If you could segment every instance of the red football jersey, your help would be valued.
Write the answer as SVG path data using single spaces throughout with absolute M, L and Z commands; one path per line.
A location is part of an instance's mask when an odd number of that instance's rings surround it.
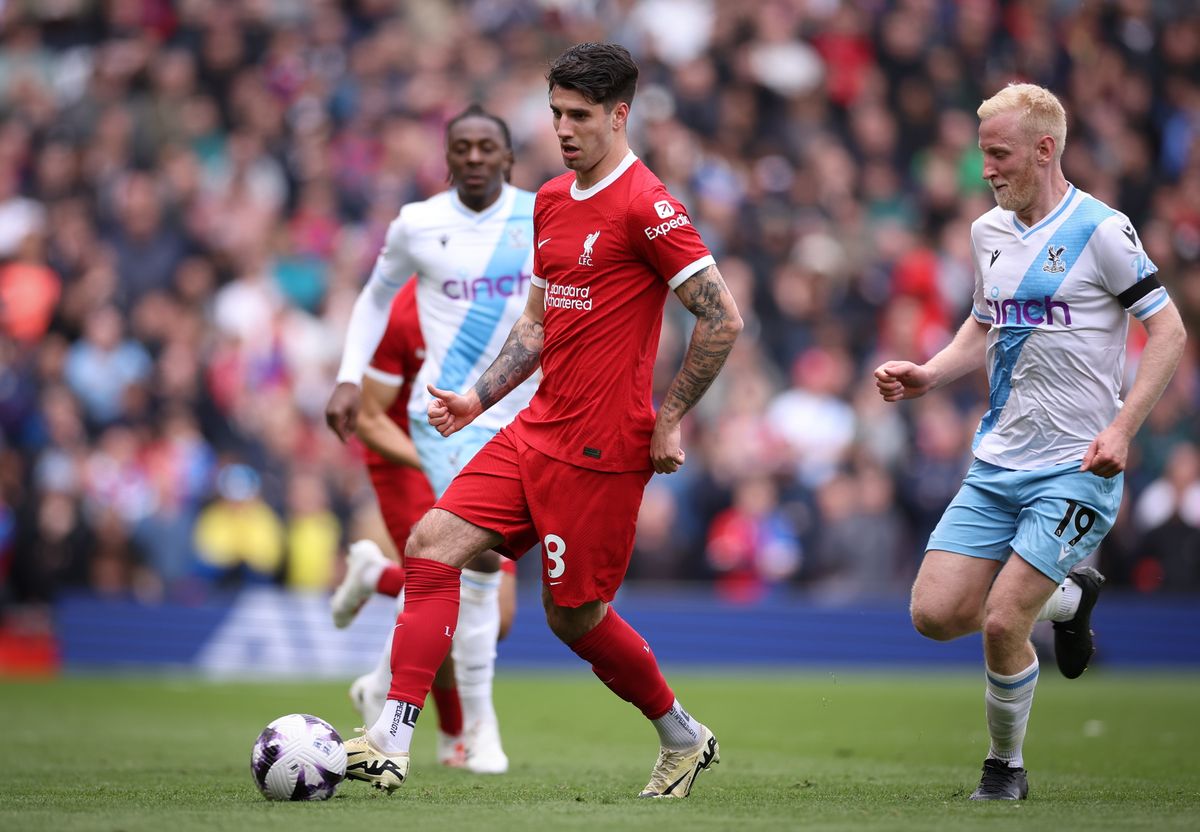
M 389 408 L 386 415 L 399 425 L 405 433 L 409 433 L 408 405 L 414 380 L 424 361 L 424 343 L 420 327 L 416 295 L 416 280 L 410 279 L 397 293 L 392 302 L 387 328 L 367 371 L 375 379 L 400 388 L 394 402 Z M 391 464 L 367 447 L 366 460 L 368 465 Z M 416 469 L 411 469 L 423 478 L 424 474 Z
M 576 187 L 573 172 L 553 179 L 538 191 L 534 212 L 535 251 L 533 283 L 546 289 L 544 341 L 541 357 L 542 382 L 528 407 L 513 421 L 513 429 L 532 447 L 563 462 L 598 471 L 621 472 L 651 469 L 649 446 L 655 418 L 652 400 L 652 376 L 666 294 L 714 260 L 682 206 L 651 171 L 630 153 L 614 172 L 586 191 Z

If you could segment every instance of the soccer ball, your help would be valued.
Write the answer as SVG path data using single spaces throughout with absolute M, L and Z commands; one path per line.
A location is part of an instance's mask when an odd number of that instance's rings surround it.
M 272 721 L 258 737 L 253 746 L 250 767 L 256 784 L 265 797 L 271 800 L 290 800 L 294 801 L 323 800 L 332 796 L 345 775 L 347 759 L 342 739 L 332 726 L 320 718 L 306 714 L 290 714 Z

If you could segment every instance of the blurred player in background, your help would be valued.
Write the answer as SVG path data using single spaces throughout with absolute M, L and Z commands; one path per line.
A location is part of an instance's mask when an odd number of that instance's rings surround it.
M 441 494 L 474 453 L 527 404 L 537 384 L 531 377 L 505 403 L 467 430 L 447 441 L 425 421 L 430 385 L 455 387 L 482 370 L 500 350 L 508 330 L 521 315 L 532 268 L 532 216 L 534 195 L 506 184 L 514 161 L 507 124 L 475 104 L 448 122 L 446 158 L 453 187 L 425 201 L 404 206 L 388 230 L 385 245 L 352 311 L 338 382 L 325 411 L 328 425 L 344 440 L 355 431 L 362 401 L 360 386 L 368 362 L 383 338 L 394 296 L 415 271 L 417 304 L 426 353 L 408 406 L 413 444 L 435 494 Z M 499 625 L 499 554 L 485 549 L 476 553 L 460 576 L 462 602 L 454 643 L 455 674 L 463 712 L 468 769 L 482 773 L 503 773 L 508 765 L 491 696 Z M 353 548 L 346 575 L 353 587 L 338 588 L 336 616 L 343 618 L 377 587 L 373 575 L 389 562 L 372 547 Z M 393 672 L 400 648 L 395 640 L 390 653 Z
M 366 446 L 366 464 L 389 536 L 401 552 L 414 523 L 434 504 L 435 498 L 409 434 L 408 404 L 414 381 L 424 361 L 424 343 L 421 336 L 416 299 L 416 282 L 411 280 L 395 295 L 386 331 L 363 378 L 361 411 L 357 420 L 357 434 Z M 372 540 L 360 540 L 351 545 L 346 576 L 331 599 L 335 625 L 346 628 L 372 592 L 377 592 L 397 599 L 397 613 L 403 606 L 404 565 L 388 561 Z M 451 654 L 439 669 L 431 691 L 437 707 L 439 726 L 437 752 L 439 763 L 454 767 L 465 767 L 468 761 L 463 734 L 463 715 L 455 678 L 454 661 Z M 350 689 L 351 699 L 367 724 L 373 723 L 381 712 L 391 680 L 391 630 L 375 669 L 355 680 Z M 515 562 L 504 558 L 501 577 L 499 641 L 507 635 L 515 613 Z
M 630 150 L 625 130 L 639 70 L 626 49 L 612 44 L 584 43 L 558 57 L 548 76 L 550 107 L 567 174 L 550 181 L 538 193 L 534 221 L 537 242 L 533 278 L 526 307 L 497 358 L 464 395 L 445 385 L 432 388 L 429 422 L 448 438 L 469 430 L 541 366 L 544 378 L 528 408 L 481 450 L 413 531 L 407 549 L 407 607 L 398 620 L 392 688 L 382 715 L 362 736 L 347 742 L 348 775 L 390 792 L 405 781 L 413 730 L 435 672 L 449 648 L 459 601 L 459 569 L 478 553 L 499 547 L 516 556 L 542 542 L 543 601 L 550 627 L 615 694 L 638 707 L 656 729 L 661 750 L 642 797 L 687 797 L 698 773 L 720 761 L 714 733 L 687 713 L 667 684 L 646 641 L 609 606 L 627 571 L 643 489 L 654 472 L 673 473 L 684 463 L 680 422 L 717 376 L 742 326 L 735 303 L 684 208 Z M 671 289 L 696 317 L 696 325 L 683 363 L 656 415 L 651 399 L 651 377 L 666 296 Z
M 1182 322 L 1128 218 L 1068 183 L 1061 169 L 1067 119 L 1058 98 L 1041 87 L 1020 83 L 1006 88 L 979 106 L 979 144 L 984 156 L 984 173 L 998 205 L 973 223 L 971 234 L 975 268 L 974 307 L 951 344 L 923 365 L 889 360 L 874 371 L 879 391 L 888 402 L 917 398 L 987 363 L 991 404 L 974 438 L 974 460 L 959 491 L 933 533 L 913 588 L 911 612 L 919 633 L 943 641 L 982 630 L 986 665 L 986 714 L 991 744 L 973 800 L 1024 799 L 1029 791 L 1021 752 L 1040 666 L 1029 636 L 1036 620 L 1054 620 L 1056 658 L 1062 673 L 1072 679 L 1083 673 L 1094 650 L 1089 618 L 1104 578 L 1093 568 L 1075 566 L 1095 550 L 1117 517 L 1130 442 L 1172 376 L 1186 341 Z M 1142 321 L 1149 335 L 1125 403 L 1120 400 L 1129 314 Z

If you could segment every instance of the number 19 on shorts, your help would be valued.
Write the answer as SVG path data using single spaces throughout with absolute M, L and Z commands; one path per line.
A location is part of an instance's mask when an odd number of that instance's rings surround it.
M 547 534 L 543 541 L 543 550 L 547 565 L 547 577 L 553 579 L 561 577 L 565 571 L 566 565 L 564 559 L 567 546 L 563 538 L 554 534 Z

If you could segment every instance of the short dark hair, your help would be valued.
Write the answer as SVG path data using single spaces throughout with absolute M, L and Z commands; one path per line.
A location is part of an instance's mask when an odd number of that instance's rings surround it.
M 445 128 L 447 143 L 451 131 L 456 124 L 468 118 L 479 117 L 492 120 L 500 128 L 506 149 L 512 150 L 511 134 L 507 123 L 500 117 L 484 109 L 480 103 L 476 102 L 471 104 L 465 109 L 450 119 Z
M 602 104 L 609 112 L 621 101 L 631 105 L 636 89 L 639 71 L 629 51 L 619 44 L 607 43 L 585 42 L 569 48 L 554 61 L 547 76 L 550 92 L 557 86 L 580 92 L 589 102 Z

